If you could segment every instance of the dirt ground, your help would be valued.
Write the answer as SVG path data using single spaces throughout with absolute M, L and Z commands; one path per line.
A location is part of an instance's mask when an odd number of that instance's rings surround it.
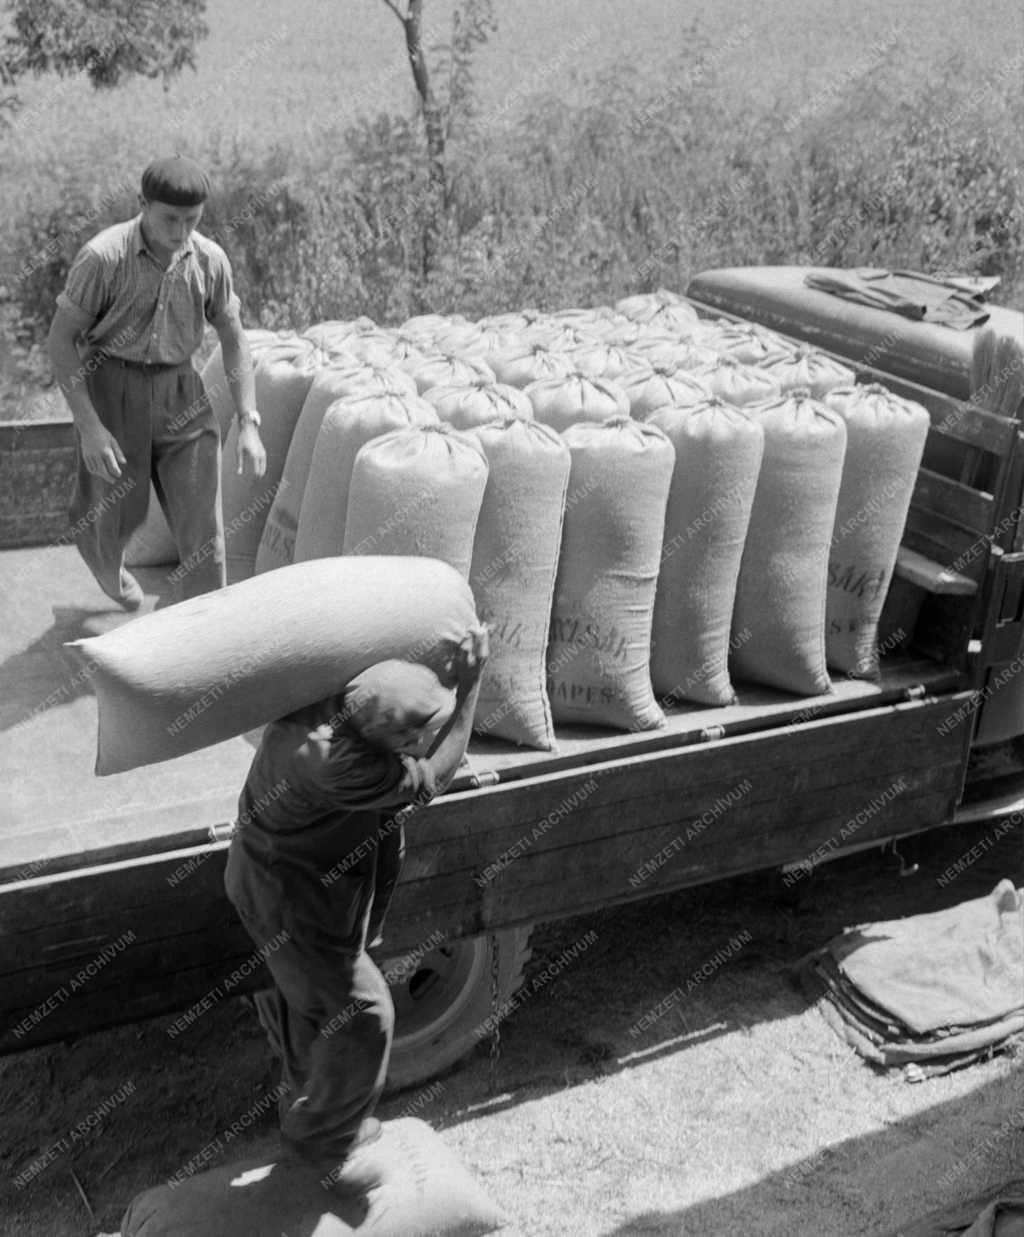
M 825 865 L 787 889 L 778 873 L 761 873 L 537 929 L 530 977 L 582 940 L 590 943 L 503 1023 L 495 1075 L 487 1043 L 440 1081 L 386 1099 L 381 1117 L 412 1113 L 429 1122 L 508 1213 L 517 1237 L 625 1237 L 637 1234 L 880 1237 L 932 1209 L 1024 1172 L 1024 1053 L 1010 1054 L 919 1085 L 867 1066 L 843 1044 L 794 985 L 787 968 L 800 956 L 850 924 L 938 909 L 988 892 L 1002 876 L 1024 884 L 1020 829 L 1010 831 L 945 887 L 935 878 L 994 829 L 980 824 L 901 843 L 904 858 L 921 864 L 916 874 L 902 877 L 892 852 L 870 851 Z M 115 1231 L 133 1194 L 170 1176 L 273 1087 L 276 1077 L 257 1022 L 247 1005 L 223 1002 L 177 1039 L 167 1037 L 168 1016 L 0 1060 L 4 1120 L 0 1146 L 0 1233 L 5 1237 L 86 1237 Z M 629 1028 L 743 932 L 751 938 L 695 990 L 637 1036 Z M 276 1145 L 270 1113 L 226 1150 L 224 1160 L 264 1154 Z M 125 1098 L 72 1146 L 68 1132 L 119 1090 Z M 68 1147 L 21 1189 L 13 1178 L 61 1138 Z

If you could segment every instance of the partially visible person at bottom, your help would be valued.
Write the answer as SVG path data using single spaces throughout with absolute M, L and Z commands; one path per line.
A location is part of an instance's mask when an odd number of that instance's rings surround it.
M 431 668 L 409 662 L 384 660 L 358 675 L 338 695 L 282 718 L 265 729 L 239 801 L 239 817 L 229 850 L 224 886 L 244 925 L 264 954 L 276 988 L 255 998 L 260 1020 L 282 1065 L 284 1092 L 278 1102 L 283 1156 L 310 1164 L 328 1187 L 346 1195 L 364 1191 L 379 1180 L 379 1169 L 365 1149 L 380 1136 L 380 1123 L 372 1115 L 384 1087 L 394 1026 L 394 1008 L 386 981 L 366 950 L 379 936 L 400 871 L 405 846 L 399 808 L 423 804 L 449 785 L 465 753 L 488 649 L 486 628 L 473 628 L 458 647 L 450 667 L 455 689 L 445 686 Z
M 152 162 L 142 175 L 139 215 L 102 231 L 83 246 L 71 266 L 48 337 L 53 373 L 70 407 L 77 433 L 79 467 L 68 514 L 76 546 L 103 591 L 126 610 L 137 610 L 144 600 L 143 590 L 124 564 L 125 545 L 147 516 L 151 479 L 172 533 L 183 569 L 181 595 L 188 598 L 225 585 L 225 550 L 220 498 L 220 429 L 194 362 L 208 321 L 220 338 L 226 378 L 239 422 L 238 469 L 263 477 L 267 458 L 260 437 L 251 354 L 241 322 L 228 259 L 220 246 L 197 231 L 211 187 L 205 171 L 191 159 L 176 156 Z

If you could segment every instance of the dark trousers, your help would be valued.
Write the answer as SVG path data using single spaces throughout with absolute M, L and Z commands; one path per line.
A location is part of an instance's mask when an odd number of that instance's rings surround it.
M 365 949 L 381 926 L 396 884 L 404 848 L 401 829 L 380 830 L 378 847 L 362 870 L 334 883 L 328 893 L 311 887 L 305 899 L 300 887 L 285 894 L 276 881 L 264 883 L 236 839 L 229 852 L 226 888 L 244 926 L 264 954 L 276 987 L 255 997 L 259 1017 L 282 1068 L 282 1081 L 288 1089 L 278 1103 L 283 1146 L 318 1165 L 344 1160 L 362 1121 L 373 1113 L 385 1084 L 394 1026 L 394 1007 L 386 980 Z M 317 932 L 303 922 L 318 909 L 323 916 Z M 343 935 L 331 941 L 332 928 L 348 925 Z
M 87 390 L 101 422 L 116 438 L 127 460 L 119 479 L 111 483 L 88 472 L 79 454 L 76 483 L 69 509 L 70 528 L 78 550 L 104 591 L 115 598 L 120 594 L 125 545 L 146 518 L 151 478 L 179 552 L 182 597 L 186 598 L 223 587 L 226 581 L 223 524 L 220 497 L 221 446 L 217 419 L 208 403 L 200 376 L 189 362 L 165 369 L 143 370 L 109 359 L 95 366 L 86 378 Z

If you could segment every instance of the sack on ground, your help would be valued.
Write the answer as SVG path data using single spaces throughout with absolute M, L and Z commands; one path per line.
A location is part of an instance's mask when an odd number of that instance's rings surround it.
M 441 424 L 398 430 L 367 443 L 356 456 L 350 484 L 343 549 L 345 555 L 419 555 L 444 560 L 466 577 L 470 570 L 475 532 L 487 478 L 487 463 L 478 441 L 471 435 Z
M 842 474 L 847 432 L 842 417 L 803 392 L 795 392 L 748 411 L 757 418 L 764 432 L 764 451 L 741 563 L 733 621 L 731 672 L 733 679 L 745 679 L 803 695 L 818 695 L 831 691 L 825 656 L 825 615 L 829 551 Z
M 178 549 L 153 485 L 150 483 L 149 505 L 144 523 L 130 537 L 125 548 L 125 563 L 128 568 L 170 565 L 178 563 Z
M 657 728 L 665 719 L 652 691 L 649 667 L 652 618 L 668 496 L 675 456 L 670 442 L 660 429 L 627 419 L 572 425 L 563 435 L 572 457 L 548 651 L 548 689 L 555 720 L 637 730 Z
M 221 481 L 227 576 L 229 584 L 249 577 L 254 571 L 256 556 L 268 514 L 280 487 L 282 474 L 293 431 L 314 377 L 323 362 L 323 354 L 311 341 L 296 337 L 277 341 L 261 351 L 254 370 L 256 401 L 262 420 L 260 435 L 266 451 L 266 471 L 263 477 L 237 472 L 238 422 L 232 422 L 223 451 Z
M 600 378 L 591 378 L 575 372 L 563 377 L 540 380 L 529 385 L 525 392 L 533 407 L 535 419 L 561 432 L 577 422 L 604 421 L 629 415 L 629 401 L 623 389 L 616 383 Z
M 554 748 L 555 741 L 545 675 L 545 662 L 571 455 L 558 432 L 535 422 L 515 419 L 480 426 L 473 431 L 487 457 L 489 472 L 476 533 L 470 577 L 479 616 L 490 628 L 490 658 L 484 671 L 475 718 L 476 731 L 547 751 Z
M 652 631 L 651 677 L 656 694 L 664 701 L 689 700 L 712 706 L 728 705 L 735 699 L 728 668 L 732 617 L 740 568 L 763 452 L 764 432 L 757 419 L 713 398 L 691 408 L 662 408 L 644 422 L 663 430 L 675 448 L 675 466 L 668 500 Z
M 825 403 L 846 422 L 847 446 L 830 553 L 826 617 L 826 654 L 829 665 L 856 677 L 877 678 L 879 671 L 878 624 L 892 576 L 931 421 L 925 407 L 899 397 L 878 384 L 839 388 L 826 395 Z
M 389 396 L 339 400 L 326 411 L 317 436 L 298 519 L 294 559 L 298 562 L 342 553 L 351 480 L 356 457 L 361 448 L 374 439 L 397 430 L 439 424 L 437 413 L 431 404 L 417 395 Z
M 464 579 L 447 564 L 429 559 L 362 557 L 295 564 L 153 612 L 104 635 L 69 643 L 88 671 L 98 704 L 97 774 L 105 775 L 171 759 L 235 737 L 339 691 L 350 679 L 374 662 L 399 657 L 428 662 L 437 642 L 461 639 L 474 617 L 472 595 Z
M 317 1172 L 300 1164 L 253 1159 L 211 1168 L 179 1181 L 175 1178 L 134 1197 L 121 1221 L 121 1237 L 281 1237 L 282 1233 L 319 1237 L 482 1237 L 503 1227 L 506 1218 L 434 1131 L 418 1118 L 401 1118 L 383 1123 L 381 1139 L 372 1149 L 375 1163 L 381 1164 L 381 1184 L 363 1195 L 347 1199 L 325 1189 Z
M 293 561 L 298 520 L 317 436 L 325 413 L 337 400 L 349 398 L 402 397 L 417 394 L 415 380 L 396 365 L 370 365 L 355 359 L 346 364 L 337 362 L 319 369 L 312 381 L 291 437 L 282 472 L 281 481 L 266 521 L 255 562 L 256 573 L 287 565 Z
M 440 418 L 457 429 L 466 430 L 494 421 L 502 421 L 510 418 L 533 420 L 532 405 L 523 391 L 510 385 L 481 379 L 472 383 L 437 387 L 428 391 L 424 397 L 436 408 Z

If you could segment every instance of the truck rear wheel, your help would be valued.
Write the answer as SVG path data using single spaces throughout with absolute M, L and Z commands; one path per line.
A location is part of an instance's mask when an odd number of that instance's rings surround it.
M 532 924 L 449 943 L 428 952 L 412 970 L 402 968 L 400 957 L 382 960 L 379 966 L 388 978 L 397 1015 L 386 1089 L 392 1092 L 427 1081 L 467 1055 L 483 1037 L 481 1029 L 493 1013 L 492 975 L 493 941 L 497 939 L 498 966 L 497 1004 L 508 1001 L 522 984 L 524 967 L 531 955 L 528 943 Z

